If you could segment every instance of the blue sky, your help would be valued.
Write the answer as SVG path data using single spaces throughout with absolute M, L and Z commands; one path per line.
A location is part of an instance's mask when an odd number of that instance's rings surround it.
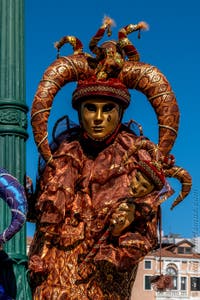
M 45 69 L 56 59 L 56 50 L 53 44 L 65 35 L 73 35 L 79 38 L 83 43 L 85 52 L 89 52 L 88 45 L 91 38 L 101 25 L 104 15 L 108 15 L 115 20 L 116 25 L 113 29 L 112 39 L 117 39 L 118 30 L 128 24 L 146 21 L 149 25 L 149 31 L 143 32 L 139 41 L 136 33 L 129 35 L 129 39 L 133 42 L 140 53 L 141 61 L 158 67 L 168 79 L 176 95 L 181 114 L 179 132 L 176 142 L 171 152 L 176 157 L 176 164 L 188 170 L 193 179 L 193 187 L 189 196 L 172 211 L 169 210 L 174 198 L 179 194 L 180 184 L 175 180 L 169 180 L 176 191 L 175 195 L 165 202 L 162 206 L 163 229 L 165 234 L 173 232 L 185 237 L 193 237 L 194 229 L 199 232 L 199 224 L 195 227 L 193 219 L 195 210 L 194 198 L 200 198 L 200 180 L 199 167 L 200 163 L 199 148 L 199 118 L 200 104 L 199 98 L 200 78 L 199 74 L 200 66 L 199 61 L 200 45 L 200 27 L 199 23 L 200 11 L 198 0 L 184 1 L 169 0 L 165 2 L 157 0 L 129 1 L 103 0 L 99 1 L 35 0 L 25 0 L 26 60 L 26 102 L 30 109 L 39 82 Z M 144 134 L 156 143 L 158 138 L 158 128 L 155 114 L 145 97 L 138 92 L 131 90 L 132 102 L 125 115 L 124 120 L 134 119 L 142 125 Z M 71 94 L 76 84 L 71 84 L 62 89 L 55 98 L 49 121 L 49 130 L 55 121 L 64 114 L 68 114 L 73 121 L 77 122 L 77 114 L 71 107 Z M 37 150 L 33 140 L 32 132 L 29 124 L 29 138 L 27 142 L 27 173 L 34 181 L 37 170 Z M 65 45 L 61 50 L 62 55 L 72 55 L 72 49 L 70 45 Z M 34 227 L 28 223 L 28 235 L 33 233 Z

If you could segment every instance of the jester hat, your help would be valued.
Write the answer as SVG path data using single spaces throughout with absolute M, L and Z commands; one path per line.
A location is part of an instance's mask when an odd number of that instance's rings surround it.
M 73 94 L 72 100 L 72 104 L 75 109 L 79 109 L 80 101 L 92 96 L 101 96 L 108 97 L 121 104 L 126 108 L 130 102 L 130 98 L 129 89 L 135 89 L 141 92 L 145 95 L 155 111 L 157 117 L 159 129 L 159 135 L 158 148 L 161 152 L 163 156 L 163 165 L 166 169 L 166 176 L 171 177 L 177 177 L 183 184 L 181 193 L 178 198 L 177 202 L 179 202 L 188 194 L 191 187 L 191 178 L 187 172 L 181 168 L 173 166 L 169 162 L 170 152 L 176 139 L 179 125 L 179 109 L 174 92 L 173 92 L 170 84 L 164 75 L 156 67 L 146 63 L 140 62 L 140 57 L 138 52 L 127 36 L 134 31 L 140 31 L 148 27 L 144 21 L 137 24 L 130 24 L 122 28 L 119 32 L 117 41 L 114 40 L 105 42 L 100 46 L 97 45 L 106 32 L 111 36 L 111 26 L 114 24 L 112 19 L 105 17 L 102 25 L 98 30 L 89 43 L 89 47 L 94 56 L 88 54 L 83 51 L 83 45 L 79 39 L 73 36 L 65 36 L 59 42 L 55 43 L 58 53 L 57 59 L 46 69 L 40 82 L 34 98 L 31 114 L 31 118 L 33 132 L 36 144 L 40 153 L 48 165 L 53 166 L 53 156 L 51 152 L 48 140 L 47 124 L 53 101 L 55 96 L 62 87 L 70 82 L 78 82 L 77 87 Z M 72 55 L 64 56 L 60 56 L 60 49 L 66 43 L 72 44 L 74 52 Z

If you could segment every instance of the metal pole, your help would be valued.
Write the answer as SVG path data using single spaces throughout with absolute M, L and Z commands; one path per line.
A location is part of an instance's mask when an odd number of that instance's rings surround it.
M 0 166 L 5 168 L 23 184 L 25 176 L 26 164 L 26 153 L 25 142 L 28 136 L 27 131 L 27 110 L 25 95 L 25 68 L 24 45 L 24 0 L 0 0 Z M 26 230 L 25 225 L 20 232 L 5 245 L 5 250 L 14 262 L 14 268 L 17 284 L 17 299 L 31 299 L 29 287 L 26 274 L 27 270 L 26 241 Z M 10 213 L 6 205 L 0 200 L 0 230 L 3 231 L 8 225 L 10 221 Z

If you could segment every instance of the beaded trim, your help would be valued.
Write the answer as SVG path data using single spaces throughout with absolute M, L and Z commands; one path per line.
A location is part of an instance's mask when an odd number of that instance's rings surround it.
M 129 103 L 130 99 L 130 95 L 124 91 L 120 89 L 115 88 L 107 86 L 98 86 L 98 85 L 96 86 L 85 87 L 81 88 L 81 87 L 76 91 L 74 92 L 73 97 L 73 101 L 75 101 L 80 98 L 87 95 L 88 94 L 100 92 L 103 93 L 108 93 L 116 95 L 117 97 L 121 97 L 122 98 Z
M 145 173 L 153 182 L 158 188 L 159 189 L 161 189 L 163 187 L 164 183 L 164 177 L 162 173 L 157 170 L 154 166 L 149 163 L 151 162 L 147 163 L 146 161 L 139 161 L 138 163 L 139 169 Z

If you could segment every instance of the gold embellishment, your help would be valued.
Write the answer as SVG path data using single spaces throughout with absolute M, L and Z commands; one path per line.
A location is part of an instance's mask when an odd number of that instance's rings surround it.
M 69 187 L 64 185 L 61 185 L 61 188 L 66 191 L 70 193 L 70 194 L 74 194 L 72 188 Z
M 165 95 L 171 95 L 169 94 L 173 95 L 173 94 L 172 90 L 171 92 L 165 92 L 157 94 L 151 97 L 149 97 L 149 99 L 150 101 L 157 97 L 159 97 Z
M 183 196 L 181 191 L 179 194 L 179 198 L 183 199 Z M 176 204 L 176 201 L 175 202 Z M 178 203 L 177 202 L 177 204 L 178 204 Z
M 158 152 L 158 148 L 157 147 L 153 147 L 149 149 L 148 152 L 150 153 L 154 152 L 157 153 Z
M 129 61 L 139 61 L 140 57 L 139 54 L 135 54 L 131 55 L 129 53 Z
M 123 160 L 123 165 L 125 166 L 129 164 L 135 163 L 134 159 L 132 158 L 128 158 L 128 156 L 126 160 Z M 119 170 L 123 169 L 122 168 L 122 167 L 121 165 Z
M 127 34 L 126 30 L 124 29 L 126 28 L 123 28 L 119 31 L 125 35 Z
M 192 184 L 188 182 L 183 182 L 182 185 L 186 185 L 191 186 Z
M 182 168 L 178 168 L 172 175 L 171 177 L 173 177 L 179 173 L 179 172 L 183 170 Z
M 110 170 L 112 170 L 112 169 L 120 167 L 121 166 L 117 164 L 113 164 L 110 166 Z
M 119 43 L 121 48 L 123 48 L 128 45 L 132 45 L 131 44 L 128 38 L 124 38 L 120 40 Z
M 167 125 L 163 125 L 159 124 L 159 127 L 168 129 L 172 131 L 177 135 L 177 130 L 176 130 L 172 127 Z
M 159 158 L 159 149 L 157 144 L 156 146 L 149 149 L 148 151 L 150 154 L 153 153 L 155 158 L 157 162 L 154 163 L 161 165 L 160 164 L 159 162 L 158 164 Z M 158 168 L 158 165 L 157 166 Z
M 53 156 L 51 155 L 47 162 L 47 166 L 53 159 Z
M 49 82 L 55 84 L 60 90 L 61 87 L 58 83 L 50 79 L 42 79 L 41 82 Z
M 146 69 L 142 72 L 141 73 L 137 80 L 136 80 L 135 84 L 132 88 L 132 89 L 136 89 L 136 88 L 138 84 L 138 83 L 143 76 L 144 75 L 148 72 L 152 70 L 153 70 L 154 67 L 149 67 L 151 68 Z
M 104 71 L 100 71 L 97 76 L 98 79 L 102 80 L 107 78 L 107 73 Z
M 39 113 L 43 113 L 44 112 L 49 111 L 52 109 L 50 108 L 45 108 L 47 109 L 42 109 L 36 112 L 32 115 L 31 120 Z
M 146 144 L 146 140 L 144 139 L 142 139 L 138 148 L 138 150 L 145 148 Z
M 78 74 L 77 69 L 74 64 L 72 60 L 71 60 L 67 57 L 65 57 L 65 58 L 72 67 L 73 70 L 76 76 L 76 80 L 78 80 Z
M 132 31 L 136 31 L 138 29 L 138 25 L 136 24 L 130 24 L 128 25 L 126 30 L 128 34 L 134 32 Z
M 80 97 L 85 95 L 85 93 L 100 92 L 110 92 L 117 95 L 127 99 L 128 102 L 129 100 L 129 94 L 128 94 L 122 90 L 111 87 L 101 86 L 93 86 L 85 88 L 84 88 L 77 91 L 74 95 L 74 100 L 75 100 Z
M 159 171 L 158 167 L 157 170 L 158 173 L 156 173 L 153 168 L 152 170 L 152 166 L 147 163 L 143 161 L 139 161 L 138 164 L 140 168 L 141 166 L 142 170 L 144 170 L 146 175 L 153 181 L 156 186 L 160 189 L 163 187 L 163 183 L 161 178 L 162 174 Z M 154 164 L 155 165 L 151 164 L 155 167 L 157 166 Z
M 74 47 L 76 46 L 76 38 L 73 36 L 68 36 L 69 43 Z
M 38 149 L 40 147 L 43 142 L 47 139 L 48 135 L 48 133 L 47 133 L 38 144 Z

